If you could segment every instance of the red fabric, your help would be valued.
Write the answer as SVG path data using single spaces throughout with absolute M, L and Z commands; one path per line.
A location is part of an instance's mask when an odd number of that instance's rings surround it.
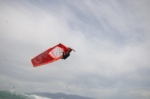
M 34 67 L 40 66 L 46 64 L 56 61 L 62 58 L 62 55 L 58 56 L 60 57 L 54 58 L 49 54 L 55 47 L 59 47 L 62 48 L 63 52 L 67 51 L 68 49 L 69 48 L 64 45 L 60 43 L 60 44 L 57 45 L 51 48 L 50 48 L 42 53 L 38 55 L 32 59 L 31 60 L 32 63 Z

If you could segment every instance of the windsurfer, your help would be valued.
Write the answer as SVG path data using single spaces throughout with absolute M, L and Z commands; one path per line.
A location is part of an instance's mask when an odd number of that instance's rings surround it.
M 70 52 L 73 50 L 74 51 L 73 49 L 68 47 L 69 48 L 65 51 L 61 53 L 63 53 L 62 58 L 63 59 L 65 59 L 69 57 L 70 56 Z

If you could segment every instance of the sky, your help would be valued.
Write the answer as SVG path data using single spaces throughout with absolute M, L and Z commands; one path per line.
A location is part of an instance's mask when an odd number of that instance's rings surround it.
M 150 72 L 150 27 L 150 1 L 148 0 L 0 0 L 0 52 L 0 89 L 14 89 L 21 92 L 61 92 L 69 94 L 73 94 L 97 98 L 98 99 L 150 99 L 150 78 L 149 80 Z M 74 48 L 77 52 L 72 52 L 70 57 L 66 60 L 60 60 L 56 62 L 35 68 L 31 63 L 31 59 L 40 53 L 51 47 L 59 43 L 62 43 L 70 47 Z

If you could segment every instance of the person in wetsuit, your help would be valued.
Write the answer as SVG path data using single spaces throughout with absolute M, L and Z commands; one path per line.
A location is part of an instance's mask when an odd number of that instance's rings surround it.
M 62 58 L 63 59 L 65 59 L 69 57 L 70 56 L 70 52 L 74 49 L 68 48 L 67 51 L 63 52 L 61 53 L 63 53 Z

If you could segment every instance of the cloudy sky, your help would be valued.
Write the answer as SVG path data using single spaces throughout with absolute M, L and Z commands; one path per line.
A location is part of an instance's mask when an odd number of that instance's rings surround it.
M 85 96 L 94 97 L 100 99 L 150 99 L 150 78 L 149 80 L 150 72 L 150 20 L 150 0 L 0 0 L 0 89 L 11 89 L 15 87 L 15 91 L 28 92 L 32 92 L 36 91 L 45 92 L 61 92 L 69 94 L 75 94 Z M 35 68 L 31 63 L 31 59 L 35 56 L 58 43 L 62 43 L 75 49 L 77 52 L 72 52 L 70 57 L 66 60 L 60 60 L 56 62 Z

